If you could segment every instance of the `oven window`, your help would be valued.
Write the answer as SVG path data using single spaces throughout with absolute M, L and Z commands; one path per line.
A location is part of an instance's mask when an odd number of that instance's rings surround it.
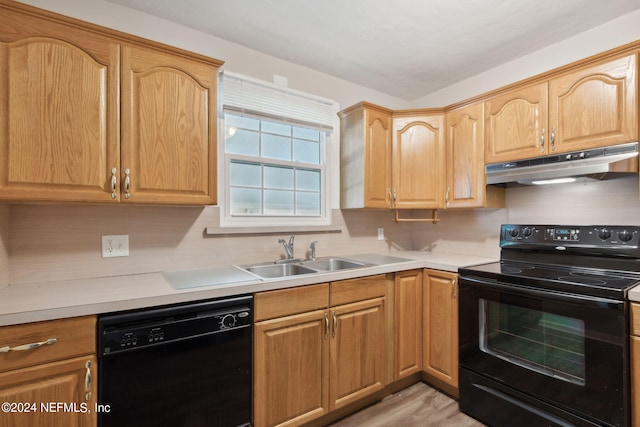
M 585 385 L 585 326 L 582 320 L 496 301 L 480 299 L 480 349 L 484 352 L 532 370 L 579 385 Z

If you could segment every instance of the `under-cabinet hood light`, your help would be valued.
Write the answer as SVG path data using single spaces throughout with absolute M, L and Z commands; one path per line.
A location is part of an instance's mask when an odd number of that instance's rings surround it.
M 568 177 L 566 178 L 560 178 L 541 180 L 534 180 L 527 183 L 529 183 L 533 185 L 544 185 L 555 184 L 572 183 L 577 181 L 577 178 L 572 177 Z

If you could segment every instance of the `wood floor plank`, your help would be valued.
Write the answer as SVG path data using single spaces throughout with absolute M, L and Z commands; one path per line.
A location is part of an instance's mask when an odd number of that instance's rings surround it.
M 428 427 L 432 426 L 481 427 L 485 425 L 459 411 L 457 401 L 423 383 L 417 383 L 408 388 L 391 395 L 381 401 L 350 416 L 330 425 L 330 427 L 382 427 L 397 426 L 408 427 L 415 426 Z

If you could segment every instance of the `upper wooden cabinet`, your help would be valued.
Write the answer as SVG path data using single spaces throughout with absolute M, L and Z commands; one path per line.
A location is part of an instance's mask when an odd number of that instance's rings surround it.
M 363 102 L 340 112 L 341 124 L 341 208 L 390 208 L 391 171 L 392 111 L 375 105 Z
M 634 54 L 583 68 L 553 79 L 549 81 L 549 123 L 550 133 L 548 137 L 551 151 L 564 152 L 638 141 L 638 85 L 636 76 L 637 70 L 637 58 Z
M 122 173 L 124 177 L 123 200 L 135 203 L 213 204 L 216 200 L 216 90 L 217 74 L 216 69 L 205 63 L 146 48 L 124 46 L 123 51 L 122 111 Z
M 177 204 L 212 204 L 216 202 L 216 95 L 217 69 L 221 62 L 130 36 L 13 2 L 2 2 L 0 7 L 0 97 L 7 105 L 0 112 L 0 199 L 32 201 L 117 202 Z
M 446 208 L 504 207 L 504 189 L 492 186 L 487 187 L 484 169 L 484 104 L 481 102 L 447 112 L 446 117 L 447 128 L 446 137 L 446 181 L 445 202 Z
M 111 192 L 110 185 L 112 167 L 119 167 L 119 152 L 118 101 L 120 45 L 108 38 L 80 28 L 21 14 L 0 5 L 0 98 L 5 106 L 0 109 L 0 198 L 14 200 L 109 201 Z
M 485 102 L 486 139 L 485 163 L 493 163 L 517 160 L 634 141 L 638 141 L 638 120 L 636 64 L 636 54 L 609 59 L 558 75 L 548 81 L 516 89 L 489 99 Z
M 422 114 L 418 111 L 394 113 L 393 121 L 392 156 L 392 172 L 393 176 L 392 195 L 392 208 L 399 209 L 429 209 L 440 208 L 444 206 L 444 172 L 445 138 L 444 115 L 439 113 L 435 114 Z

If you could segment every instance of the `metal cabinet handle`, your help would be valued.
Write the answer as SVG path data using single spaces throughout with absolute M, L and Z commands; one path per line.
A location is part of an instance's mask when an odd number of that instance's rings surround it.
M 330 324 L 329 326 L 329 315 L 326 311 L 324 315 L 325 321 L 325 332 L 324 334 L 326 340 L 328 337 Z
M 34 349 L 41 347 L 45 345 L 51 345 L 57 342 L 57 338 L 51 338 L 44 341 L 26 344 L 13 347 L 8 346 L 0 347 L 0 353 L 7 353 L 11 351 L 22 351 Z
M 550 143 L 551 151 L 555 151 L 555 126 L 552 126 L 551 132 L 550 135 Z
M 92 388 L 91 365 L 91 361 L 87 361 L 85 365 L 86 370 L 85 381 L 85 398 L 87 401 L 92 399 L 91 398 L 92 392 L 91 388 Z
M 129 199 L 130 195 L 129 190 L 130 190 L 131 182 L 130 174 L 130 170 L 131 169 L 127 168 L 125 170 L 125 179 L 124 183 L 125 191 L 125 199 Z
M 390 189 L 387 189 L 388 200 L 388 204 L 392 207 L 393 207 L 393 200 L 392 193 Z
M 117 174 L 117 170 L 114 166 L 111 171 L 112 172 L 111 183 L 111 188 L 112 192 L 111 193 L 111 198 L 114 199 L 118 196 L 116 192 L 117 188 L 117 177 L 116 172 Z
M 336 336 L 337 324 L 337 317 L 335 311 L 332 312 L 333 318 L 333 324 L 332 337 L 334 337 Z
M 397 195 L 395 187 L 393 190 L 392 202 L 392 206 L 395 207 L 397 206 Z
M 456 299 L 457 297 L 456 280 L 457 279 L 453 279 L 451 280 L 452 290 L 452 299 Z
M 445 202 L 446 206 L 449 206 L 450 203 L 449 200 L 450 187 L 447 187 L 447 189 L 445 195 Z
M 540 142 L 540 152 L 543 153 L 544 153 L 544 141 L 545 131 L 544 127 L 541 131 Z

